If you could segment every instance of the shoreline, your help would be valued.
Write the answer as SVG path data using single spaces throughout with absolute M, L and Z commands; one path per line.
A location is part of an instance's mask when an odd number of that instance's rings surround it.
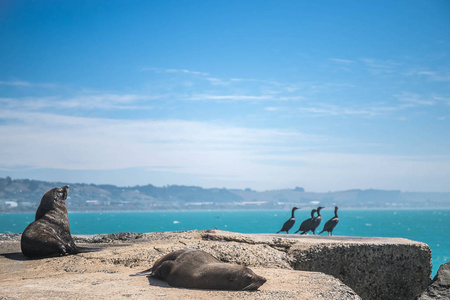
M 169 212 L 225 212 L 244 211 L 253 212 L 251 211 L 259 212 L 264 211 L 268 212 L 272 211 L 277 212 L 285 212 L 287 209 L 266 209 L 268 208 L 260 209 L 245 209 L 239 208 L 241 209 L 172 209 L 150 210 L 92 210 L 80 211 L 76 210 L 67 212 L 70 214 L 85 213 L 146 213 Z M 422 207 L 417 207 L 413 208 L 346 208 L 345 211 L 412 211 L 417 211 L 421 210 L 426 211 L 438 210 L 443 211 L 450 211 L 450 207 Z M 0 212 L 0 214 L 35 214 L 36 210 L 29 210 L 31 211 L 11 212 Z M 315 208 L 315 205 L 310 207 L 304 208 L 304 210 Z

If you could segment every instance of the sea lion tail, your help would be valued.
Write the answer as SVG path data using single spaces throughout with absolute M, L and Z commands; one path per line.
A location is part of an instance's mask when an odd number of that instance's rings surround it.
M 128 275 L 130 276 L 151 276 L 153 273 L 152 269 L 149 269 L 147 270 L 133 274 Z
M 242 289 L 244 291 L 256 290 L 259 286 L 255 283 L 251 283 L 251 284 L 247 286 Z
M 81 253 L 94 252 L 102 251 L 104 249 L 100 248 L 87 247 L 83 247 L 77 246 L 77 253 Z
M 242 289 L 243 291 L 247 291 L 256 290 L 263 284 L 257 282 L 253 282 L 255 283 L 252 283 Z
M 256 276 L 255 281 L 254 281 L 247 286 L 242 289 L 243 291 L 247 291 L 256 290 L 267 281 L 267 279 L 263 277 L 259 276 Z

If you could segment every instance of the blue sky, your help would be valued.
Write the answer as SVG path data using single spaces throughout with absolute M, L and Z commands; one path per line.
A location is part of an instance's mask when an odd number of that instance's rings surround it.
M 265 190 L 302 186 L 308 191 L 324 192 L 357 188 L 398 189 L 405 191 L 450 192 L 450 1 L 82 1 L 0 1 L 0 176 L 70 182 L 107 183 L 123 186 L 151 183 L 158 186 L 174 184 Z

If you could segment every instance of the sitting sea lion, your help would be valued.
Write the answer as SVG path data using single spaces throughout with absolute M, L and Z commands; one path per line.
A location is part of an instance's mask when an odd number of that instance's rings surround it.
M 73 254 L 80 253 L 79 249 L 75 244 L 71 235 L 67 209 L 65 201 L 68 195 L 69 190 L 69 186 L 63 186 L 65 187 L 52 189 L 45 193 L 36 212 L 35 221 L 28 225 L 22 234 L 21 243 L 21 249 L 23 254 L 28 257 L 38 257 Z
M 142 272 L 130 276 L 136 276 L 149 275 L 157 277 L 166 281 L 170 286 L 179 287 L 205 289 L 236 290 L 256 290 L 267 281 L 265 278 L 257 275 L 249 268 L 235 264 L 223 263 L 204 251 L 189 248 L 172 252 L 166 255 L 155 262 L 152 268 Z

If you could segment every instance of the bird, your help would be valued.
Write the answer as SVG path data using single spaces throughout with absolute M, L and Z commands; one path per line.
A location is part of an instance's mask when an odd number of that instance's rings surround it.
M 326 231 L 329 233 L 327 234 L 333 236 L 332 232 L 336 225 L 338 224 L 339 220 L 338 216 L 337 211 L 339 208 L 338 206 L 335 206 L 335 216 L 326 222 L 324 226 L 322 231 L 318 234 L 324 233 L 322 232 Z
M 317 213 L 318 215 L 311 221 L 311 225 L 310 229 L 313 233 L 315 236 L 315 231 L 318 226 L 319 226 L 321 221 L 321 217 L 320 210 L 326 207 L 323 207 L 319 206 L 317 209 Z
M 309 232 L 311 225 L 311 223 L 314 218 L 314 214 L 315 214 L 317 210 L 315 209 L 314 208 L 311 212 L 311 218 L 304 220 L 301 224 L 299 228 L 295 233 L 302 231 L 300 234 L 304 234 Z
M 277 234 L 281 232 L 286 232 L 288 234 L 290 233 L 288 232 L 293 226 L 295 222 L 295 218 L 294 214 L 295 210 L 300 209 L 297 207 L 293 207 L 292 210 L 291 214 L 291 218 L 285 222 L 281 230 L 277 232 Z

